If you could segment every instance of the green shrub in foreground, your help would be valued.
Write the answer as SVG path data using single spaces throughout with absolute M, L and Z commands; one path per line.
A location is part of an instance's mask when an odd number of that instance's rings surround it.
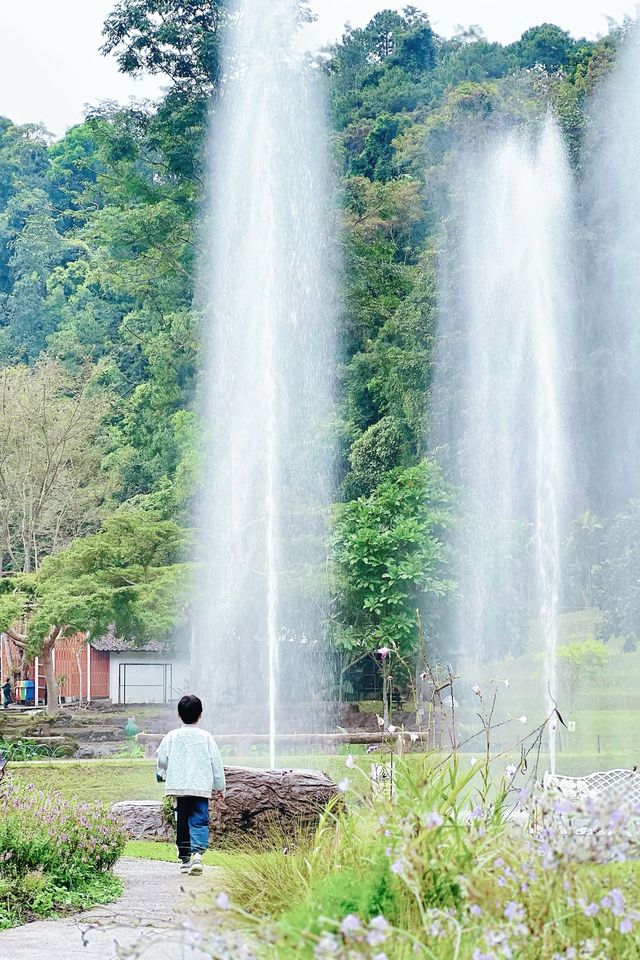
M 624 807 L 619 798 L 598 809 L 566 810 L 567 800 L 552 801 L 534 833 L 522 822 L 530 811 L 527 790 L 513 788 L 514 767 L 507 768 L 501 782 L 489 785 L 484 764 L 463 771 L 456 762 L 438 767 L 426 765 L 421 776 L 399 764 L 394 801 L 363 802 L 355 799 L 347 812 L 329 812 L 311 843 L 271 858 L 267 875 L 260 857 L 231 869 L 227 889 L 232 909 L 258 925 L 271 921 L 264 939 L 274 944 L 273 955 L 281 960 L 291 957 L 344 960 L 362 957 L 379 960 L 572 960 L 579 958 L 630 960 L 640 958 L 640 876 L 637 810 Z M 573 815 L 591 816 L 593 829 L 586 835 L 570 827 Z M 520 806 L 521 825 L 509 822 L 504 812 Z M 267 910 L 255 890 L 264 890 L 268 883 Z M 224 896 L 219 905 L 230 908 Z
M 99 804 L 69 802 L 56 795 L 47 795 L 31 786 L 18 788 L 9 781 L 0 785 L 0 804 L 2 811 L 0 822 L 0 929 L 23 922 L 33 916 L 44 916 L 61 910 L 78 908 L 115 898 L 120 888 L 119 881 L 109 873 L 123 851 L 125 838 L 123 830 L 107 808 Z

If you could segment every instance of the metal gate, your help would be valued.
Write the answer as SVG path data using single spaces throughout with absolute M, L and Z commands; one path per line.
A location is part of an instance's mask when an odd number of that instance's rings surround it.
M 171 702 L 172 696 L 172 663 L 121 663 L 119 665 L 118 702 L 122 704 L 163 703 Z

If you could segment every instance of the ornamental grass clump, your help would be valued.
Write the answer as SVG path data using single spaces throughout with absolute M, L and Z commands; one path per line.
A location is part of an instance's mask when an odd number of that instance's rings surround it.
M 106 807 L 97 803 L 73 803 L 56 794 L 48 795 L 32 786 L 18 787 L 8 781 L 0 786 L 0 929 L 13 926 L 32 918 L 109 901 L 119 895 L 120 883 L 110 872 L 124 849 L 125 835 L 119 823 Z
M 229 873 L 228 896 L 221 903 L 222 908 L 260 927 L 264 944 L 273 943 L 273 956 L 281 960 L 297 957 L 313 960 L 517 960 L 576 960 L 582 958 L 629 960 L 640 957 L 640 873 L 638 837 L 639 810 L 616 798 L 595 805 L 590 799 L 572 803 L 560 798 L 542 798 L 539 786 L 516 787 L 511 764 L 493 781 L 481 761 L 470 768 L 453 758 L 447 763 L 427 762 L 419 775 L 414 765 L 397 764 L 394 796 L 364 801 L 356 794 L 346 808 L 327 813 L 313 843 L 299 850 L 282 852 L 280 876 L 273 855 L 268 867 L 276 889 L 270 894 L 268 916 L 260 912 L 260 899 L 251 894 L 261 880 L 257 863 Z

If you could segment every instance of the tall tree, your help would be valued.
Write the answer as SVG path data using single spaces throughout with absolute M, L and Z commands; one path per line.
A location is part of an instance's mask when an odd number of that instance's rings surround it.
M 98 533 L 77 539 L 66 549 L 46 559 L 37 574 L 8 576 L 0 580 L 0 626 L 29 657 L 40 655 L 46 682 L 48 710 L 57 710 L 59 692 L 52 653 L 59 638 L 82 632 L 99 635 L 111 628 L 135 643 L 152 639 L 166 640 L 175 626 L 187 617 L 182 601 L 189 569 L 179 562 L 186 546 L 186 534 L 179 526 L 140 509 L 122 510 L 109 519 Z
M 103 54 L 115 54 L 121 71 L 135 76 L 143 72 L 165 75 L 175 84 L 183 87 L 202 88 L 212 84 L 218 75 L 220 32 L 225 16 L 225 0 L 191 0 L 187 3 L 182 0 L 120 0 L 104 24 L 103 33 L 105 39 L 102 49 Z
M 109 397 L 92 379 L 90 370 L 74 377 L 52 360 L 43 360 L 32 368 L 21 366 L 6 368 L 0 373 L 0 570 L 29 573 L 37 569 L 43 558 L 99 524 L 100 510 L 109 486 L 107 477 L 100 470 L 102 450 L 97 438 L 109 411 Z

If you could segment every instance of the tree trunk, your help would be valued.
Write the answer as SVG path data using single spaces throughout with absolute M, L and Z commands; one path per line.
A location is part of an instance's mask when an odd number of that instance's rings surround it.
M 56 641 L 60 634 L 61 628 L 53 626 L 48 635 L 43 642 L 40 654 L 40 660 L 42 664 L 45 679 L 47 696 L 47 714 L 54 714 L 58 712 L 59 708 L 59 687 L 55 673 L 53 658 L 53 653 Z
M 326 806 L 338 793 L 337 785 L 325 774 L 317 771 L 295 770 L 265 770 L 237 767 L 226 767 L 225 772 L 227 786 L 225 798 L 212 800 L 210 807 L 212 832 L 216 834 L 229 834 L 240 833 L 264 836 L 271 825 L 284 833 L 294 833 L 297 827 L 315 827 Z

